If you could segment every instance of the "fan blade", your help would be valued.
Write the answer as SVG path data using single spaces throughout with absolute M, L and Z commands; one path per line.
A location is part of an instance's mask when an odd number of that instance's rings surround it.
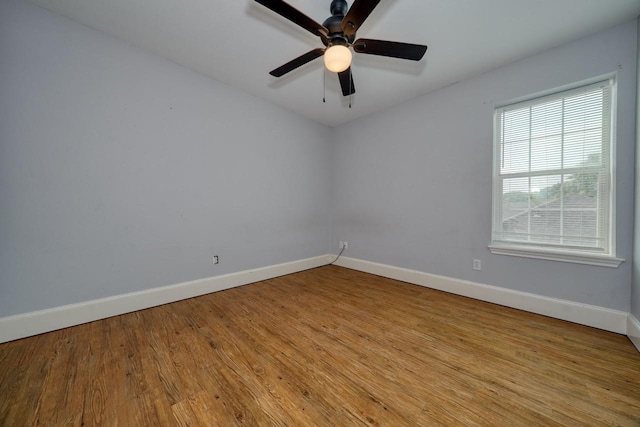
M 358 39 L 353 44 L 354 51 L 360 53 L 384 56 L 410 60 L 419 61 L 424 55 L 427 49 L 427 45 L 421 45 L 397 42 L 381 40 L 365 39 Z
M 351 69 L 350 67 L 346 70 L 338 73 L 338 75 L 343 95 L 344 96 L 348 96 L 355 93 L 355 87 L 353 83 L 353 78 L 351 73 Z
M 328 30 L 322 25 L 282 0 L 254 0 L 259 3 L 303 28 L 315 35 L 320 37 L 324 40 L 327 38 Z
M 280 77 L 289 72 L 319 57 L 323 55 L 325 50 L 324 48 L 317 48 L 312 50 L 275 69 L 268 74 L 270 74 L 275 77 Z
M 342 21 L 341 26 L 345 36 L 353 36 L 359 28 L 378 4 L 381 0 L 354 0 L 353 4 Z

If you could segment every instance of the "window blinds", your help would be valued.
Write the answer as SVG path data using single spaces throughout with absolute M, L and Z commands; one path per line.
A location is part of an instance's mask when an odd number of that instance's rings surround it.
M 498 108 L 495 113 L 495 160 L 493 241 L 529 245 L 572 248 L 582 251 L 610 252 L 611 216 L 611 128 L 612 80 L 609 80 Z

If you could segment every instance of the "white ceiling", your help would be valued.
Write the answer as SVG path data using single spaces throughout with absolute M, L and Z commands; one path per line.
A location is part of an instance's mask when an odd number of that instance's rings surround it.
M 350 109 L 348 98 L 342 97 L 337 76 L 326 72 L 326 103 L 323 103 L 323 66 L 321 57 L 278 79 L 270 76 L 269 71 L 316 47 L 323 47 L 318 38 L 251 0 L 29 0 L 38 5 L 146 49 L 191 69 L 330 126 L 335 126 L 536 53 L 632 19 L 640 15 L 640 0 L 382 0 L 357 33 L 361 37 L 425 44 L 430 47 L 422 61 L 415 62 L 355 53 L 352 68 L 356 90 Z M 287 0 L 290 4 L 318 22 L 323 22 L 329 15 L 330 0 Z

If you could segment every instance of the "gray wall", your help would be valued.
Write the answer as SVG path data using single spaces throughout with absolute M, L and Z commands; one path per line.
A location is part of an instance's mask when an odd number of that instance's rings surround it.
M 635 212 L 634 231 L 633 272 L 631 294 L 631 313 L 638 319 L 640 319 L 640 18 L 637 19 L 639 24 L 637 33 L 638 37 L 637 50 L 638 69 L 637 78 L 637 96 L 636 103 L 637 111 L 636 134 L 636 154 L 635 158 L 636 162 L 635 173 Z
M 320 255 L 330 251 L 330 129 L 293 114 L 100 33 L 32 5 L 12 0 L 1 0 L 0 13 L 0 317 Z M 222 263 L 214 267 L 210 257 L 219 254 Z
M 0 297 L 0 317 L 335 252 L 338 240 L 349 240 L 348 256 L 622 310 L 630 309 L 633 209 L 636 42 L 635 21 L 510 65 L 332 130 L 32 5 L 13 0 L 0 0 Z M 617 181 L 618 255 L 629 260 L 617 269 L 490 255 L 492 126 L 493 106 L 506 100 L 619 70 Z M 482 272 L 471 271 L 472 257 L 483 260 Z M 634 292 L 634 313 L 638 316 L 640 292 Z M 210 265 L 213 254 L 221 255 L 221 265 Z
M 629 311 L 632 249 L 636 71 L 636 21 L 617 27 L 537 55 L 418 98 L 382 112 L 339 127 L 335 131 L 333 157 L 334 201 L 333 242 L 346 239 L 349 243 L 348 256 L 487 284 L 621 310 Z M 499 103 L 618 70 L 617 183 L 617 255 L 628 260 L 617 269 L 495 255 L 488 251 L 491 227 L 492 131 L 494 106 Z M 472 258 L 482 259 L 482 271 L 472 271 Z

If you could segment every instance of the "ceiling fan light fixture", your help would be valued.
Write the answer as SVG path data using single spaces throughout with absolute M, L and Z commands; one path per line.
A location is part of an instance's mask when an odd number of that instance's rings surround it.
M 342 72 L 346 70 L 350 67 L 352 60 L 352 54 L 349 48 L 343 45 L 333 45 L 326 49 L 324 56 L 324 62 L 326 67 L 329 71 L 337 73 Z
M 330 7 L 331 16 L 321 24 L 299 11 L 284 0 L 255 0 L 255 1 L 309 32 L 318 37 L 325 47 L 318 47 L 296 58 L 273 70 L 269 74 L 275 77 L 280 77 L 324 55 L 324 62 L 326 69 L 337 74 L 343 96 L 349 96 L 356 92 L 350 68 L 352 61 L 351 47 L 355 53 L 389 57 L 417 61 L 421 60 L 427 49 L 427 45 L 422 45 L 384 40 L 356 38 L 356 33 L 362 24 L 382 0 L 352 0 L 352 5 L 348 9 L 347 0 L 332 0 Z

